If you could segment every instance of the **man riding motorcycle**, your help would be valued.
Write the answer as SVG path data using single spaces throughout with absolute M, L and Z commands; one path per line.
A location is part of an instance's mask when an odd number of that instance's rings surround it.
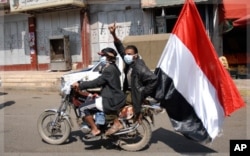
M 125 49 L 119 38 L 116 35 L 115 31 L 117 26 L 114 24 L 109 26 L 109 30 L 114 39 L 114 44 L 119 54 L 120 54 L 124 61 L 126 65 L 124 71 L 126 77 L 123 86 L 123 90 L 128 94 L 127 98 L 127 102 L 129 101 L 133 104 L 134 110 L 136 117 L 139 121 L 140 123 L 141 114 L 140 116 L 141 106 L 146 97 L 153 95 L 154 92 L 157 86 L 157 76 L 152 72 L 150 70 L 146 65 L 139 55 L 136 46 L 132 45 L 128 45 Z
M 89 110 L 97 109 L 104 112 L 106 114 L 113 114 L 117 115 L 118 114 L 118 110 L 125 105 L 126 95 L 122 92 L 121 88 L 120 77 L 121 73 L 115 63 L 116 58 L 117 54 L 115 50 L 111 48 L 105 48 L 101 52 L 97 53 L 102 56 L 101 61 L 102 61 L 104 65 L 102 70 L 102 74 L 97 78 L 91 81 L 82 81 L 74 83 L 73 86 L 74 88 L 78 88 L 81 90 L 92 88 L 101 87 L 100 97 L 97 97 L 94 102 L 86 102 L 81 105 L 80 106 L 81 116 L 86 123 L 91 127 L 91 132 L 92 136 L 96 136 L 100 134 L 101 133 L 94 121 L 93 117 L 89 112 Z M 114 119 L 114 123 L 110 129 L 115 132 L 123 128 L 122 124 L 120 123 L 118 119 Z

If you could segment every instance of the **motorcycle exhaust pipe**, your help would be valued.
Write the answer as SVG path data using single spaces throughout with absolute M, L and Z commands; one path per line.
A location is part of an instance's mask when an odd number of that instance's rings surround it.
M 123 129 L 113 134 L 113 135 L 117 135 L 126 134 L 134 131 L 139 127 L 139 123 L 138 122 L 135 126 Z

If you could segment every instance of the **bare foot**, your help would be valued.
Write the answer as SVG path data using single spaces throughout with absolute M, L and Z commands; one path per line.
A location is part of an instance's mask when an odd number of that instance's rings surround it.
M 98 129 L 96 130 L 92 130 L 91 132 L 93 136 L 96 136 L 100 134 L 102 132 Z

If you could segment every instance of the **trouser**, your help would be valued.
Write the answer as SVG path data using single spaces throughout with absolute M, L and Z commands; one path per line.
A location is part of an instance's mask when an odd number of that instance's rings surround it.
M 131 91 L 127 90 L 129 91 L 126 91 L 126 104 L 128 104 L 132 105 L 132 96 Z
M 94 99 L 86 99 L 86 101 L 79 106 L 80 108 L 80 113 L 81 117 L 84 117 L 93 114 L 90 112 L 98 110 L 101 111 L 103 111 L 102 98 L 103 97 L 98 97 L 93 100 Z

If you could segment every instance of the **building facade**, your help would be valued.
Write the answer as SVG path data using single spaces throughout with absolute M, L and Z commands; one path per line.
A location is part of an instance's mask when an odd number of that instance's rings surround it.
M 4 18 L 0 24 L 3 28 L 4 36 L 1 35 L 2 45 L 0 45 L 0 55 L 1 59 L 0 66 L 0 70 L 51 70 L 52 57 L 54 52 L 58 58 L 57 62 L 63 60 L 71 66 L 73 62 L 76 68 L 80 68 L 88 65 L 90 60 L 89 56 L 89 35 L 87 29 L 88 25 L 88 17 L 86 11 L 86 5 L 84 0 L 53 0 L 49 1 L 45 0 L 32 1 L 20 0 L 9 0 L 7 3 L 5 8 L 2 8 L 3 12 L 0 18 Z M 60 41 L 53 43 L 55 38 L 59 39 L 58 36 L 64 37 L 64 36 L 69 38 L 69 50 L 60 52 L 60 48 L 66 46 L 66 43 L 60 43 Z M 65 59 L 66 53 L 69 53 L 71 59 L 67 60 Z
M 104 0 L 102 4 L 97 0 L 92 0 L 87 4 L 89 4 L 90 16 L 90 24 L 91 40 L 90 40 L 92 55 L 92 61 L 94 62 L 99 60 L 99 55 L 98 57 L 97 52 L 106 47 L 114 47 L 113 42 L 113 37 L 109 34 L 108 26 L 114 23 L 118 26 L 117 31 L 117 36 L 122 40 L 127 36 L 135 36 L 139 35 L 152 34 L 152 22 L 150 18 L 151 14 L 145 12 L 141 9 L 140 0 L 122 0 L 114 1 Z
M 63 70 L 63 68 L 58 68 L 64 64 L 56 64 L 62 60 L 65 60 L 63 63 L 70 64 L 72 68 L 65 68 L 66 70 L 83 68 L 100 60 L 97 52 L 106 47 L 114 47 L 113 43 L 113 39 L 108 30 L 108 26 L 114 22 L 118 25 L 117 32 L 118 37 L 122 40 L 127 36 L 149 35 L 153 34 L 170 33 L 177 19 L 183 4 L 185 0 L 171 0 L 167 1 L 163 0 L 52 0 L 48 2 L 47 0 L 30 1 L 26 0 L 8 0 L 2 10 L 0 24 L 4 33 L 0 38 L 0 61 L 0 70 L 54 70 L 58 69 Z M 215 0 L 195 0 L 207 31 L 219 54 L 221 50 L 220 37 L 218 27 L 217 6 L 218 2 Z M 69 38 L 68 43 L 57 42 L 57 39 L 64 36 Z M 66 53 L 69 53 L 70 59 L 66 60 Z M 69 46 L 69 50 L 64 49 L 65 44 Z M 63 47 L 64 51 L 59 50 Z

